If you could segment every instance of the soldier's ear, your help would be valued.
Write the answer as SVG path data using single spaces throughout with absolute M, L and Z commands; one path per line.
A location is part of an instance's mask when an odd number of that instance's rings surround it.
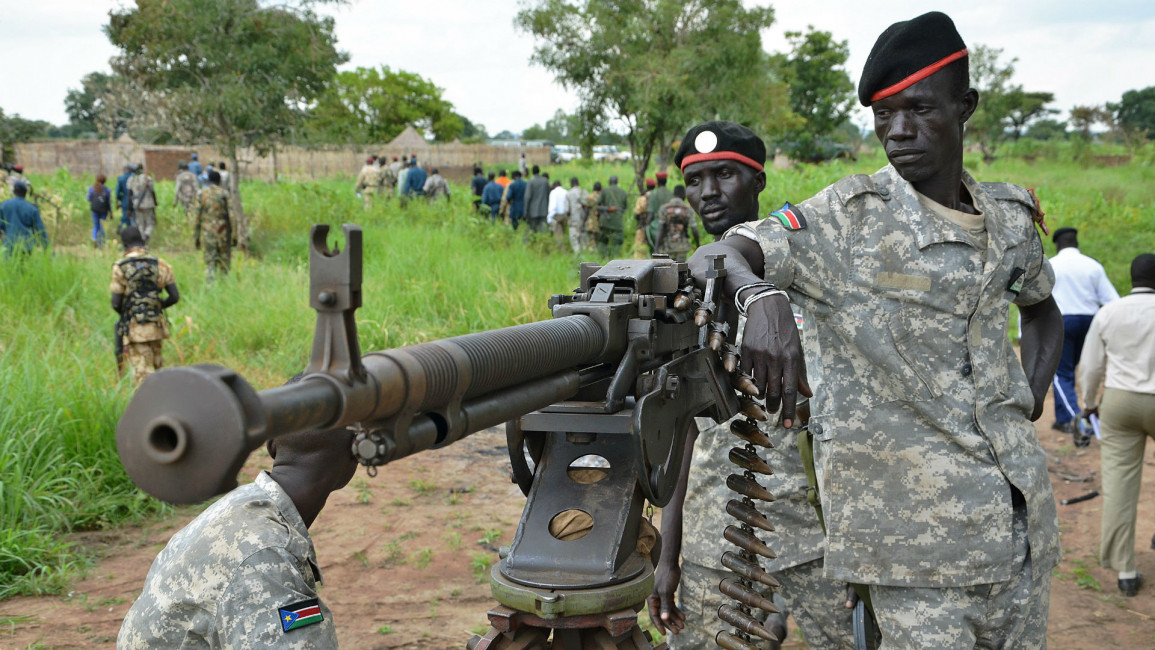
M 753 185 L 755 197 L 765 189 L 767 181 L 765 171 L 759 171 L 755 174 L 754 181 L 754 185 Z

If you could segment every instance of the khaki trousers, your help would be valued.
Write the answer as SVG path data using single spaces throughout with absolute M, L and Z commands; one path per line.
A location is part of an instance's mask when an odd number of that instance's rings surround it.
M 1135 531 L 1145 445 L 1148 437 L 1155 437 L 1155 395 L 1106 388 L 1099 409 L 1102 441 L 1100 449 L 1103 500 L 1100 554 L 1101 566 L 1120 572 L 1135 570 Z

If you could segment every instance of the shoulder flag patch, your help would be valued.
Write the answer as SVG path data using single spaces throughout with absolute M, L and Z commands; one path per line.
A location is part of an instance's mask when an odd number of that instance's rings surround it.
M 278 609 L 278 616 L 284 632 L 288 632 L 295 629 L 321 622 L 323 618 L 319 605 L 318 599 L 311 599 L 282 607 Z
M 801 230 L 806 228 L 807 224 L 806 220 L 798 206 L 792 205 L 787 201 L 784 206 L 770 215 L 771 217 L 775 218 L 788 230 Z

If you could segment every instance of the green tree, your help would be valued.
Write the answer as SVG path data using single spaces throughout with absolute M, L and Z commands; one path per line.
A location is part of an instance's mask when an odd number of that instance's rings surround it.
M 1110 103 L 1106 106 L 1114 115 L 1119 126 L 1127 130 L 1137 132 L 1149 139 L 1155 139 L 1155 86 L 1150 86 L 1140 90 L 1129 90 L 1123 93 L 1120 103 Z
M 1060 112 L 1057 110 L 1046 106 L 1054 101 L 1054 93 L 1046 92 L 1027 92 L 1017 87 L 1010 94 L 1007 101 L 1009 109 L 1006 118 L 1010 135 L 1013 140 L 1017 140 L 1023 135 L 1025 130 L 1034 122 Z
M 43 120 L 30 120 L 22 117 L 18 114 L 6 115 L 0 108 L 0 146 L 4 147 L 0 153 L 0 162 L 11 162 L 14 158 L 14 145 L 20 143 L 47 137 L 53 125 Z
M 283 0 L 273 5 L 253 0 L 136 0 L 135 5 L 112 11 L 106 33 L 120 53 L 111 60 L 113 70 L 143 90 L 140 99 L 182 142 L 213 142 L 230 159 L 230 187 L 240 246 L 248 250 L 250 233 L 239 190 L 241 170 L 236 155 L 241 147 L 253 147 L 259 152 L 269 151 L 304 120 L 305 108 L 319 96 L 347 56 L 336 49 L 333 18 L 318 16 L 312 8 L 326 0 Z
M 459 116 L 462 122 L 462 131 L 460 137 L 463 142 L 471 142 L 476 143 L 488 140 L 489 136 L 485 126 L 479 123 L 475 123 L 463 116 Z
M 786 36 L 793 48 L 789 55 L 775 58 L 789 91 L 789 106 L 800 121 L 795 127 L 785 130 L 781 142 L 787 153 L 796 160 L 817 161 L 827 158 L 826 152 L 833 135 L 846 120 L 855 100 L 854 86 L 844 66 L 849 54 L 847 41 L 836 41 L 830 32 L 815 30 L 811 25 L 806 33 L 788 32 Z
M 583 129 L 582 119 L 579 113 L 569 114 L 561 109 L 557 109 L 554 114 L 543 126 L 536 124 L 524 130 L 521 137 L 526 140 L 546 140 L 556 143 L 570 143 L 580 141 Z
M 978 143 L 985 162 L 995 161 L 998 147 L 1009 139 L 1017 140 L 1032 122 L 1059 112 L 1045 105 L 1054 101 L 1053 93 L 1024 91 L 1022 86 L 1013 83 L 1015 57 L 1005 63 L 1001 61 L 1002 49 L 980 45 L 970 48 L 969 60 L 971 84 L 979 93 L 979 105 L 966 126 L 966 134 Z
M 584 127 L 583 150 L 593 137 L 593 126 L 608 118 L 622 122 L 632 154 L 636 186 L 644 188 L 645 172 L 656 150 L 662 155 L 702 111 L 695 100 L 728 83 L 747 87 L 746 79 L 764 76 L 757 64 L 762 55 L 760 31 L 773 23 L 772 8 L 745 8 L 740 0 L 536 0 L 521 8 L 514 24 L 537 39 L 532 60 L 553 72 L 558 82 L 578 94 Z M 729 109 L 722 119 L 735 119 Z M 667 160 L 663 154 L 658 161 L 661 168 Z
M 1067 123 L 1062 121 L 1049 118 L 1046 118 L 1037 120 L 1030 124 L 1023 137 L 1039 140 L 1058 140 L 1066 138 Z
M 1097 124 L 1108 124 L 1112 117 L 1111 112 L 1102 106 L 1090 105 L 1092 106 L 1073 106 L 1070 111 L 1069 122 L 1073 131 L 1088 142 L 1092 139 L 1092 129 Z
M 149 139 L 140 132 L 152 128 L 159 128 L 158 124 L 147 116 L 147 107 L 138 100 L 145 92 L 120 75 L 93 72 L 81 78 L 81 89 L 70 89 L 65 98 L 65 109 L 71 123 L 84 131 L 95 132 L 110 140 L 126 132 L 130 132 L 139 139 Z
M 463 134 L 464 124 L 451 103 L 442 98 L 443 89 L 417 74 L 401 70 L 393 71 L 387 65 L 380 68 L 362 68 L 338 73 L 311 112 L 307 131 L 313 141 L 356 143 L 390 141 L 410 126 L 441 141 L 449 141 Z

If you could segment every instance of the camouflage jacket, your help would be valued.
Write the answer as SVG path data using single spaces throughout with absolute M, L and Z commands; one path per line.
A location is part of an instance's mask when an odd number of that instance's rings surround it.
M 110 293 L 126 296 L 123 307 L 128 313 L 122 315 L 127 326 L 124 333 L 124 343 L 145 342 L 169 338 L 170 334 L 168 323 L 160 306 L 159 291 L 176 281 L 170 265 L 162 259 L 150 255 L 142 248 L 135 248 L 128 251 L 123 258 L 113 264 Z
M 203 240 L 207 243 L 227 244 L 231 235 L 231 224 L 228 203 L 228 196 L 225 190 L 219 186 L 211 184 L 202 189 L 199 196 L 195 229 L 198 237 L 203 236 Z
M 758 559 L 762 569 L 780 571 L 823 557 L 823 532 L 815 511 L 806 499 L 807 483 L 797 449 L 796 429 L 788 430 L 770 423 L 759 423 L 759 427 L 773 442 L 773 449 L 759 449 L 758 453 L 773 469 L 774 474 L 756 479 L 776 497 L 772 503 L 755 502 L 759 510 L 776 528 L 771 532 L 757 530 L 756 535 L 778 555 L 774 560 Z M 726 487 L 726 478 L 730 473 L 741 474 L 742 470 L 728 460 L 730 448 L 743 446 L 744 442 L 729 432 L 729 421 L 719 424 L 707 418 L 698 418 L 700 433 L 695 443 L 683 511 L 682 560 L 719 571 L 726 570 L 719 561 L 725 550 L 737 550 L 722 538 L 725 527 L 736 522 L 725 511 L 727 501 L 742 498 Z
M 787 429 L 775 425 L 776 417 L 757 424 L 772 442 L 773 448 L 758 448 L 758 454 L 772 467 L 773 475 L 756 478 L 776 498 L 772 503 L 755 502 L 758 509 L 774 526 L 774 531 L 757 530 L 756 535 L 778 555 L 774 560 L 758 559 L 763 569 L 776 572 L 800 565 L 822 557 L 824 534 L 815 510 L 807 500 L 808 484 L 798 451 L 797 440 L 798 429 Z M 721 538 L 725 527 L 736 522 L 724 511 L 728 500 L 742 498 L 725 486 L 728 474 L 741 474 L 742 470 L 728 459 L 730 448 L 744 446 L 745 442 L 729 432 L 730 422 L 716 423 L 708 418 L 696 418 L 700 433 L 695 441 L 683 511 L 682 560 L 720 571 L 726 570 L 719 561 L 724 550 L 734 550 Z M 744 319 L 739 317 L 737 343 L 740 346 Z M 810 373 L 811 385 L 819 383 L 820 376 Z M 746 416 L 738 415 L 734 420 L 744 420 Z
M 374 189 L 378 186 L 380 180 L 379 176 L 380 172 L 378 168 L 371 164 L 366 164 L 361 169 L 358 175 L 355 187 L 355 191 L 360 193 Z
M 156 196 L 152 177 L 144 173 L 138 173 L 129 178 L 128 183 L 128 188 L 132 195 L 132 204 L 134 209 L 142 209 L 146 210 L 153 209 L 157 206 Z
M 443 177 L 438 174 L 431 174 L 427 179 L 423 187 L 423 191 L 428 199 L 432 200 L 441 196 L 449 196 L 450 193 L 448 183 Z
M 159 648 L 288 648 L 304 650 L 338 648 L 331 613 L 315 591 L 322 578 L 308 531 L 291 499 L 269 475 L 262 471 L 254 483 L 237 488 L 211 506 L 172 538 L 151 566 L 143 590 L 127 614 L 116 641 L 119 650 Z
M 174 205 L 179 204 L 188 206 L 192 204 L 197 197 L 199 189 L 198 183 L 195 175 L 191 172 L 186 170 L 181 170 L 175 177 Z
M 665 228 L 662 241 L 656 243 L 657 252 L 661 253 L 684 252 L 691 250 L 691 228 L 694 223 L 694 214 L 689 205 L 680 199 L 674 198 L 662 205 L 657 212 L 658 223 L 665 224 Z
M 1025 189 L 1005 183 L 978 184 L 965 171 L 962 179 L 986 225 L 979 237 L 926 208 L 912 187 L 889 165 L 876 174 L 846 177 L 793 209 L 794 220 L 770 218 L 731 230 L 759 241 L 765 257 L 765 279 L 787 289 L 791 300 L 806 312 L 807 368 L 819 370 L 824 380 L 815 387 L 810 426 L 816 437 L 815 456 L 828 532 L 825 565 L 826 577 L 862 583 L 918 587 L 955 587 L 1008 580 L 1018 569 L 1012 537 L 1012 484 L 1025 496 L 1034 579 L 1058 564 L 1057 514 L 1044 455 L 1029 417 L 1035 403 L 1025 373 L 1007 337 L 1009 304 L 1033 305 L 1049 297 L 1054 277 L 1032 219 L 1039 207 Z

